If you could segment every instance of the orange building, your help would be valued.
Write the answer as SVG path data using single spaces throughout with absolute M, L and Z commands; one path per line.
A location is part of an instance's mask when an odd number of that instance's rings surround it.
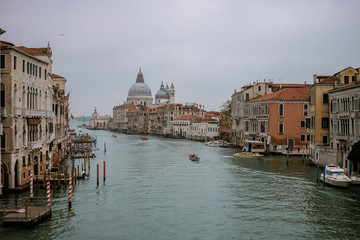
M 307 86 L 302 88 L 285 88 L 273 93 L 264 96 L 260 96 L 249 101 L 245 105 L 244 113 L 245 125 L 245 129 L 244 140 L 255 140 L 265 142 L 270 152 L 282 152 L 286 150 L 286 148 L 293 149 L 305 148 L 309 143 L 309 135 L 307 134 L 306 123 L 306 117 L 308 116 L 309 102 L 309 87 Z

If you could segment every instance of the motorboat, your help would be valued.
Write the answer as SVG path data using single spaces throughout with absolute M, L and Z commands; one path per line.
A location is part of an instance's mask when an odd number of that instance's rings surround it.
M 260 158 L 264 156 L 258 153 L 244 152 L 240 152 L 238 153 L 233 154 L 234 157 L 243 158 Z
M 324 172 L 325 172 L 325 176 L 324 178 L 324 173 L 321 173 L 320 177 L 320 181 L 324 182 L 332 186 L 341 187 L 348 187 L 351 181 L 351 179 L 347 176 L 345 175 L 345 171 L 337 165 L 332 164 L 326 166 Z
M 350 177 L 351 181 L 351 184 L 354 185 L 359 185 L 360 187 L 360 175 L 356 174 L 352 174 Z
M 145 137 L 141 137 L 140 140 L 147 141 L 145 140 L 149 140 L 149 138 Z
M 112 137 L 116 138 L 118 136 L 115 134 L 113 134 Z
M 210 141 L 205 143 L 206 146 L 213 147 L 219 147 L 224 143 L 220 140 L 218 141 Z
M 195 154 L 189 154 L 189 160 L 194 161 L 198 161 L 201 159 Z

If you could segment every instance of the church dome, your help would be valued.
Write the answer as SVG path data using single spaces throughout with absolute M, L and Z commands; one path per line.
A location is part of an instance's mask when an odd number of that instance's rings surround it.
M 167 99 L 167 101 L 170 97 L 169 93 L 165 90 L 163 83 L 162 82 L 160 88 L 157 92 L 155 96 L 156 101 L 158 99 Z
M 152 96 L 151 91 L 151 90 L 147 84 L 143 83 L 134 83 L 130 88 L 128 94 L 128 96 Z
M 128 96 L 152 96 L 151 91 L 151 90 L 147 84 L 145 83 L 144 82 L 144 78 L 142 73 L 140 68 L 140 70 L 137 76 L 136 83 L 133 84 L 130 88 L 128 94 Z
M 165 90 L 162 89 L 158 90 L 155 96 L 155 99 L 168 99 L 170 98 L 169 93 Z

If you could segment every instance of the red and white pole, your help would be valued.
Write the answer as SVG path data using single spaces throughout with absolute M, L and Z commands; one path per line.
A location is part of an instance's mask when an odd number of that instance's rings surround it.
M 31 173 L 30 178 L 30 200 L 33 200 L 33 176 Z
M 47 207 L 50 207 L 50 182 L 47 182 Z
M 69 203 L 69 207 L 71 207 L 72 203 L 72 198 L 71 200 L 72 194 L 72 177 L 70 177 L 69 180 L 68 193 Z

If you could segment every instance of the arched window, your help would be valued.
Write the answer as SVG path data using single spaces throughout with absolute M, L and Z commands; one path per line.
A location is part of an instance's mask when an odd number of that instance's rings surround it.
M 304 116 L 308 116 L 308 104 L 304 104 L 303 108 Z
M 283 104 L 280 104 L 279 107 L 279 116 L 284 116 L 284 108 Z
M 14 107 L 16 108 L 18 105 L 18 95 L 17 86 L 15 83 L 14 88 Z

